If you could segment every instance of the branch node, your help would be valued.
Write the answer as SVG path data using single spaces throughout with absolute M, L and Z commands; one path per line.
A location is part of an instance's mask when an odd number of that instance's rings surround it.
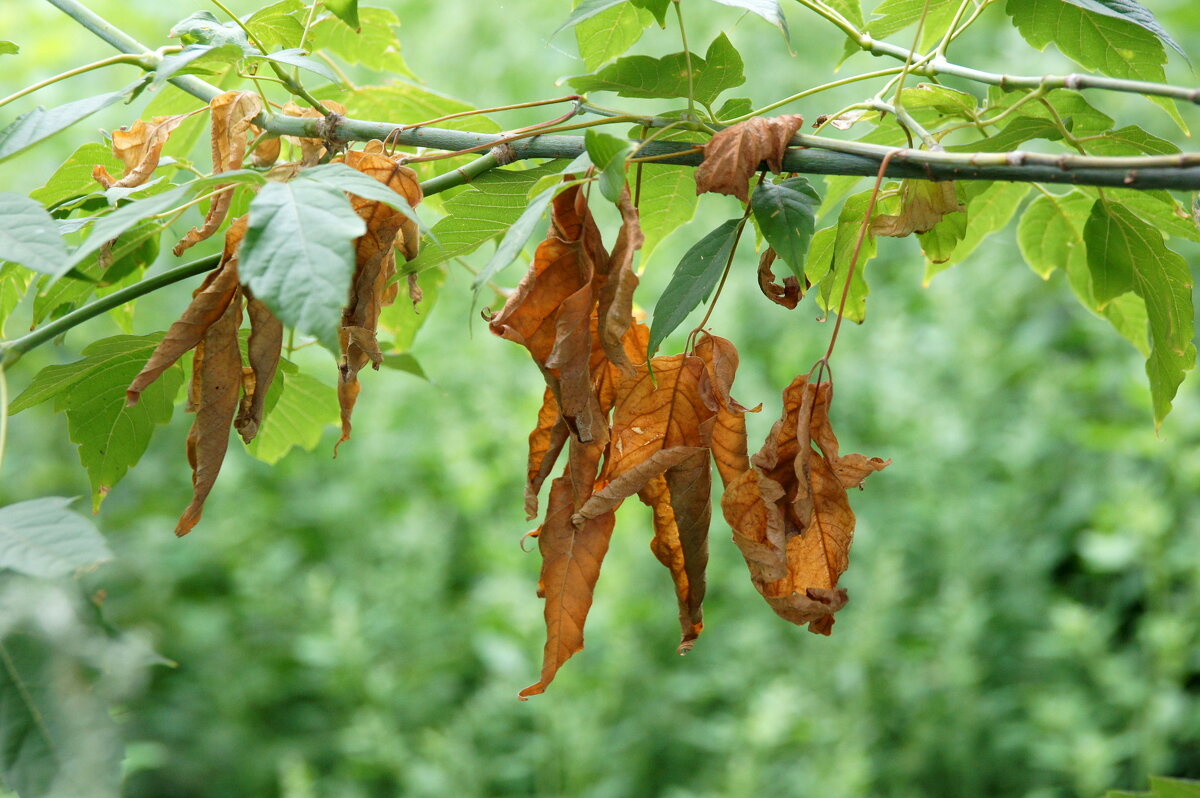
M 1131 185 L 1136 182 L 1138 175 L 1137 169 L 1129 169 L 1123 179 L 1123 183 L 1126 185 Z
M 505 143 L 494 147 L 490 150 L 490 154 L 496 158 L 498 166 L 504 166 L 512 163 L 518 160 L 518 155 L 515 149 L 509 144 Z
M 1082 76 L 1076 73 L 1065 75 L 1063 83 L 1064 87 L 1071 90 L 1078 90 L 1081 84 Z

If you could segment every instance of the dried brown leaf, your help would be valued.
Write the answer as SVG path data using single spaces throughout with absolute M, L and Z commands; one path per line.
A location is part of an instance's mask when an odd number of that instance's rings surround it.
M 709 445 L 723 484 L 727 486 L 749 468 L 748 448 L 744 413 L 759 411 L 761 405 L 749 411 L 729 394 L 740 359 L 735 346 L 726 339 L 703 332 L 699 337 L 694 352 L 704 363 L 717 405 L 716 415 L 701 428 Z
M 248 135 L 252 122 L 263 110 L 263 101 L 257 93 L 243 91 L 230 91 L 216 96 L 210 101 L 213 174 L 240 169 L 248 146 Z M 232 190 L 227 190 L 214 195 L 201 227 L 192 229 L 172 250 L 177 257 L 189 248 L 213 235 L 223 222 L 232 201 Z
M 744 203 L 748 201 L 748 181 L 764 161 L 772 171 L 779 172 L 782 168 L 782 159 L 790 141 L 804 123 L 800 115 L 784 115 L 777 117 L 756 117 L 720 130 L 704 147 L 704 160 L 696 170 L 697 193 L 712 192 L 736 196 Z
M 266 397 L 276 374 L 281 355 L 283 339 L 283 325 L 262 302 L 245 291 L 247 298 L 247 309 L 251 327 L 248 343 L 249 378 L 243 391 L 243 399 L 234 426 L 245 442 L 249 443 L 256 436 L 263 419 Z
M 260 140 L 251 153 L 251 162 L 255 167 L 264 168 L 272 166 L 278 159 L 281 153 L 282 140 L 278 136 L 272 135 L 260 139 L 264 131 L 257 126 L 251 125 L 250 130 L 250 136 L 252 140 Z
M 771 301 L 788 309 L 794 309 L 803 297 L 803 291 L 796 277 L 792 275 L 785 277 L 782 285 L 775 282 L 776 278 L 772 270 L 772 265 L 777 258 L 777 253 L 773 248 L 767 247 L 760 258 L 758 269 L 758 282 L 761 292 Z
M 92 176 L 105 187 L 134 187 L 146 183 L 158 165 L 162 151 L 171 133 L 189 114 L 155 117 L 149 124 L 140 119 L 127 129 L 122 128 L 112 132 L 112 150 L 114 155 L 121 160 L 125 167 L 123 175 L 119 180 L 112 178 L 104 167 L 99 165 L 94 168 Z
M 541 486 L 552 471 L 559 455 L 569 436 L 569 431 L 559 411 L 557 402 L 552 391 L 546 387 L 542 406 L 539 411 L 537 423 L 529 438 L 529 452 L 525 496 L 526 520 L 534 519 L 538 513 L 538 496 Z
M 631 204 L 628 187 L 623 190 L 617 205 L 622 217 L 622 223 L 613 251 L 605 269 L 605 280 L 598 296 L 599 337 L 604 352 L 613 364 L 628 374 L 637 373 L 623 345 L 623 340 L 632 323 L 632 298 L 639 281 L 632 267 L 634 255 L 644 244 L 644 236 L 640 226 L 638 210 Z
M 870 232 L 874 235 L 901 237 L 916 233 L 927 233 L 947 214 L 965 210 L 965 206 L 958 199 L 954 181 L 936 182 L 921 180 L 903 180 L 901 191 L 901 210 L 899 215 L 882 214 L 875 217 L 870 224 Z

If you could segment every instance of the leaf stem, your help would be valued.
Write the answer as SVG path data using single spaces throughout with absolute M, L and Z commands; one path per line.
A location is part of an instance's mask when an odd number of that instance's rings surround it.
M 688 112 L 691 119 L 696 120 L 694 92 L 694 75 L 690 50 L 688 44 L 681 6 L 681 0 L 672 0 L 677 16 L 685 59 L 688 81 Z
M 452 119 L 505 111 L 556 104 L 564 102 L 575 102 L 578 106 L 584 98 L 580 95 L 568 95 L 563 97 L 481 109 L 476 109 L 449 114 L 417 123 L 404 125 L 399 128 L 401 131 L 434 125 L 437 123 Z M 582 108 L 577 108 L 573 115 L 579 114 Z
M 263 44 L 246 25 L 242 22 L 240 18 L 229 9 L 224 4 L 221 0 L 212 0 L 210 1 L 231 18 L 242 30 L 246 35 L 248 41 L 262 53 L 267 54 L 268 50 Z
M 2 468 L 7 441 L 9 401 L 7 379 L 3 362 L 0 362 L 0 472 L 2 472 Z
M 14 101 L 60 81 L 98 69 L 113 65 L 124 64 L 135 65 L 144 70 L 154 69 L 160 59 L 155 53 L 145 54 L 120 54 L 72 69 L 22 89 L 0 100 L 0 108 Z
M 904 67 L 893 67 L 887 69 L 875 71 L 841 79 L 810 88 L 788 97 L 733 119 L 725 121 L 724 124 L 732 125 L 769 112 L 808 96 L 830 89 L 865 80 L 899 74 Z

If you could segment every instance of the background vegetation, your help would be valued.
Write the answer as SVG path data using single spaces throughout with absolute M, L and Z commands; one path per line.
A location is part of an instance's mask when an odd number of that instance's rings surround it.
M 368 374 L 353 439 L 332 462 L 333 428 L 313 453 L 294 452 L 272 468 L 233 448 L 200 530 L 181 541 L 169 533 L 191 489 L 179 463 L 187 421 L 180 413 L 107 501 L 98 520 L 117 558 L 81 580 L 86 595 L 104 594 L 103 617 L 176 664 L 145 667 L 142 680 L 123 684 L 119 722 L 130 744 L 125 793 L 139 798 L 221 796 L 705 796 L 1096 796 L 1108 787 L 1144 787 L 1148 773 L 1200 777 L 1200 404 L 1193 379 L 1156 438 L 1140 355 L 1070 297 L 1061 272 L 1045 283 L 1021 264 L 1011 228 L 926 288 L 913 241 L 890 241 L 870 267 L 872 291 L 866 325 L 844 330 L 839 350 L 837 422 L 846 447 L 895 460 L 860 499 L 854 563 L 843 580 L 852 597 L 832 638 L 816 638 L 777 619 L 754 592 L 722 521 L 715 521 L 706 633 L 690 656 L 678 659 L 670 577 L 647 553 L 649 512 L 625 511 L 589 622 L 588 645 L 546 695 L 518 704 L 514 694 L 536 674 L 542 641 L 536 555 L 521 553 L 524 444 L 542 394 L 526 354 L 488 335 L 469 307 L 469 273 L 452 270 L 416 348 L 430 381 L 398 373 Z M 554 79 L 582 71 L 569 33 L 548 41 L 567 4 L 543 0 L 460 4 L 376 0 L 400 15 L 407 64 L 433 87 L 481 107 L 558 94 Z M 712 324 L 743 351 L 737 397 L 767 407 L 750 421 L 752 441 L 767 433 L 783 386 L 824 352 L 828 331 L 809 302 L 792 313 L 763 302 L 749 277 L 728 288 Z M 826 81 L 842 40 L 791 6 L 794 56 L 768 26 L 708 3 L 688 11 L 698 42 L 724 28 L 746 56 L 749 94 L 759 102 Z M 12 420 L 0 505 L 45 494 L 86 495 L 90 490 L 60 417 L 43 405 Z M 0 94 L 111 51 L 52 8 L 29 0 L 0 7 L 0 29 L 22 46 L 22 58 L 6 60 Z M 153 46 L 190 7 L 137 0 L 95 0 L 92 6 Z M 685 247 L 731 209 L 732 199 L 707 197 L 694 223 L 659 248 L 644 277 L 654 297 Z M 6 190 L 28 192 L 83 140 L 78 129 L 0 169 Z M 961 43 L 981 62 L 1001 63 L 1016 35 L 998 6 Z M 65 361 L 109 322 L 99 321 L 25 360 L 9 379 L 18 391 L 44 363 Z M 1186 50 L 1200 54 L 1200 14 L 1191 3 L 1161 3 L 1153 9 Z M 178 314 L 189 286 L 176 286 L 174 298 L 138 306 L 137 332 L 160 329 Z M 1100 108 L 1124 104 L 1150 128 L 1170 120 L 1140 99 L 1103 97 Z M 658 55 L 678 48 L 674 38 L 650 31 L 634 51 Z M 84 93 L 68 81 L 27 102 L 53 105 Z M 120 105 L 82 124 L 112 127 L 133 117 Z M 850 92 L 797 110 L 809 117 L 838 108 Z M 1024 71 L 1069 71 L 1050 54 Z M 1169 75 L 1196 82 L 1178 61 Z M 79 82 L 124 80 L 95 72 Z M 513 127 L 539 118 L 512 114 Z

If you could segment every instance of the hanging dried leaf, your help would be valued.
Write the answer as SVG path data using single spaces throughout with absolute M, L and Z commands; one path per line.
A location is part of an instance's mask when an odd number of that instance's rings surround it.
M 172 324 L 143 369 L 135 378 L 126 391 L 127 406 L 137 405 L 141 393 L 186 352 L 197 346 L 203 339 L 208 329 L 222 317 L 238 289 L 237 250 L 245 233 L 247 221 L 245 215 L 234 221 L 226 233 L 224 249 L 220 263 L 193 294 L 193 300 L 180 318 Z
M 761 405 L 749 411 L 729 394 L 739 365 L 739 356 L 735 346 L 726 339 L 702 332 L 693 353 L 703 361 L 717 404 L 716 415 L 702 426 L 702 432 L 709 445 L 722 482 L 726 486 L 749 468 L 748 446 L 744 413 L 759 411 Z
M 529 451 L 525 497 L 526 520 L 536 518 L 538 511 L 538 494 L 542 485 L 553 469 L 559 455 L 569 436 L 569 431 L 559 411 L 557 402 L 552 391 L 546 387 L 542 406 L 539 411 L 537 424 L 529 437 Z
M 763 448 L 751 459 L 752 467 L 728 485 L 721 505 L 750 571 L 752 581 L 778 615 L 796 624 L 808 623 L 813 633 L 830 634 L 836 612 L 846 603 L 846 593 L 836 585 L 848 564 L 848 553 L 855 525 L 846 490 L 848 486 L 859 486 L 868 474 L 885 468 L 891 461 L 854 455 L 841 456 L 827 415 L 831 394 L 830 384 L 812 385 L 801 375 L 784 392 L 784 413 L 774 426 Z
M 125 167 L 122 179 L 114 179 L 101 164 L 93 168 L 92 177 L 107 189 L 111 187 L 135 187 L 146 183 L 158 165 L 162 150 L 170 135 L 189 114 L 155 117 L 149 124 L 140 119 L 127 129 L 122 128 L 112 132 L 112 150 L 114 155 L 121 160 Z
M 870 224 L 870 232 L 874 235 L 901 237 L 916 233 L 927 233 L 947 214 L 965 210 L 966 206 L 958 200 L 955 182 L 950 181 L 936 182 L 921 180 L 903 180 L 901 191 L 901 210 L 899 215 L 882 214 L 875 217 Z
M 187 446 L 188 458 L 193 470 L 193 499 L 182 515 L 175 530 L 177 536 L 184 536 L 200 521 L 205 501 L 215 482 L 227 451 L 231 423 L 238 408 L 243 378 L 242 360 L 238 340 L 238 332 L 242 319 L 242 303 L 239 289 L 234 295 L 222 315 L 206 332 L 200 344 L 203 350 L 194 364 L 191 391 L 196 410 L 196 417 L 188 437 Z
M 639 281 L 633 270 L 633 259 L 637 250 L 641 249 L 645 239 L 640 226 L 638 211 L 630 201 L 629 190 L 625 186 L 617 204 L 622 216 L 622 224 L 612 253 L 605 270 L 605 280 L 598 297 L 599 338 L 604 352 L 609 360 L 627 374 L 637 373 L 623 346 L 623 339 L 632 324 L 632 298 Z
M 216 96 L 210 101 L 213 174 L 240 169 L 248 145 L 248 135 L 252 122 L 263 110 L 263 102 L 257 93 L 230 91 Z M 212 197 L 208 212 L 201 227 L 192 229 L 172 250 L 177 257 L 189 248 L 213 235 L 224 220 L 232 199 L 232 191 L 224 191 Z
M 665 477 L 660 475 L 651 480 L 638 493 L 639 500 L 653 509 L 654 536 L 650 546 L 656 558 L 670 571 L 675 588 L 681 629 L 681 641 L 677 650 L 681 655 L 691 649 L 702 630 L 702 620 L 698 623 L 693 620 L 693 605 L 697 610 L 700 604 L 693 600 L 686 561 Z
M 704 160 L 696 170 L 697 193 L 712 192 L 735 196 L 744 203 L 749 201 L 748 181 L 764 161 L 772 171 L 779 172 L 782 168 L 782 160 L 789 143 L 803 124 L 803 118 L 797 114 L 769 118 L 756 117 L 731 126 L 717 133 L 704 146 Z
M 255 438 L 263 419 L 266 397 L 275 377 L 281 355 L 283 339 L 283 325 L 262 302 L 252 296 L 247 289 L 243 289 L 247 298 L 247 309 L 251 326 L 251 332 L 248 342 L 249 378 L 244 380 L 243 399 L 233 426 L 247 444 Z
M 768 247 L 761 256 L 758 267 L 758 283 L 761 291 L 769 300 L 790 310 L 795 308 L 803 297 L 803 291 L 796 277 L 791 275 L 785 277 L 782 285 L 775 282 L 776 278 L 772 270 L 772 265 L 777 258 L 777 252 L 772 248 Z
M 255 167 L 262 168 L 269 167 L 276 163 L 281 153 L 281 147 L 282 141 L 280 137 L 272 135 L 260 139 L 265 130 L 254 125 L 250 125 L 250 139 L 260 141 L 251 152 L 251 162 Z

